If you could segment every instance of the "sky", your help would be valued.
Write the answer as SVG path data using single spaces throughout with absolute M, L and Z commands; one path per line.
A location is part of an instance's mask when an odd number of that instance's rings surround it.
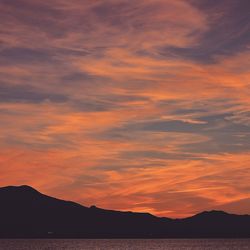
M 63 199 L 76 201 L 86 206 L 94 205 L 109 209 L 148 212 L 156 215 L 176 218 L 190 216 L 201 211 L 215 209 L 240 214 L 250 214 L 250 18 L 250 4 L 249 0 L 52 0 L 0 0 L 0 186 L 28 184 L 44 193 Z

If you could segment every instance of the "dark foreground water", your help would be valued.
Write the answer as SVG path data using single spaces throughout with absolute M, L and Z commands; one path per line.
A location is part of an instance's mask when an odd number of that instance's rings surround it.
M 82 250 L 80 249 L 87 250 L 91 249 L 98 250 L 144 250 L 148 249 L 153 250 L 217 250 L 233 250 L 250 249 L 250 239 L 183 239 L 152 239 L 142 240 L 138 239 L 134 240 L 134 239 L 129 240 L 125 239 L 108 240 L 73 240 L 75 239 L 63 240 L 52 239 L 48 240 L 44 239 L 40 240 L 13 240 L 0 240 L 0 250 L 69 250 Z

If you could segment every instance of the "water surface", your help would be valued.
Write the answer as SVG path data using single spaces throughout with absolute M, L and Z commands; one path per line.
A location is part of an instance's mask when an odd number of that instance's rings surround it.
M 64 239 L 66 240 L 58 239 L 33 239 L 17 240 L 8 239 L 4 240 L 0 240 L 0 249 L 3 250 L 93 250 L 143 250 L 147 249 L 154 250 L 241 250 L 250 249 L 250 239 L 145 239 L 112 239 L 114 240 L 106 239 L 107 240 L 101 239 L 98 240 L 94 239 Z

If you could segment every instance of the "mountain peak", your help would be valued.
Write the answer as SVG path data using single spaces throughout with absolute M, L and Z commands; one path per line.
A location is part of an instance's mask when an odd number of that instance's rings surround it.
M 209 211 L 204 211 L 195 215 L 196 216 L 206 215 L 204 216 L 209 215 L 209 216 L 212 215 L 227 215 L 229 214 L 223 211 L 217 210 L 211 210 Z
M 21 185 L 19 186 L 11 186 L 1 187 L 0 190 L 1 191 L 5 192 L 20 193 L 38 194 L 39 194 L 41 193 L 32 187 L 27 185 Z
M 0 188 L 1 189 L 6 189 L 19 190 L 34 191 L 39 192 L 32 187 L 27 185 L 14 186 L 14 185 L 12 186 L 8 186 Z

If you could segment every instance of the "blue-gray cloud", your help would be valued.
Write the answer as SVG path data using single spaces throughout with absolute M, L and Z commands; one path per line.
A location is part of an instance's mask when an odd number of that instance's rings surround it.
M 191 0 L 192 4 L 197 7 L 207 15 L 210 21 L 208 30 L 202 35 L 197 43 L 193 46 L 183 48 L 171 47 L 167 47 L 160 49 L 160 54 L 169 57 L 180 57 L 205 63 L 214 63 L 219 55 L 231 55 L 246 50 L 250 43 L 250 2 L 247 0 L 237 0 L 239 1 L 231 0 L 216 1 L 202 0 L 204 1 Z
M 68 100 L 68 97 L 62 94 L 51 93 L 35 88 L 30 85 L 9 85 L 11 84 L 0 83 L 0 101 L 1 103 L 5 102 L 9 103 L 12 102 L 17 102 L 38 103 L 42 102 L 47 101 L 58 103 L 65 102 Z
M 158 146 L 158 150 L 154 151 L 127 151 L 121 152 L 121 157 L 126 158 L 144 158 L 173 159 L 198 159 L 203 156 L 196 155 L 200 153 L 208 154 L 242 152 L 250 150 L 250 126 L 247 124 L 239 122 L 235 122 L 233 118 L 235 114 L 231 112 L 219 114 L 201 115 L 199 109 L 198 111 L 199 116 L 196 119 L 200 122 L 194 123 L 183 120 L 167 120 L 163 119 L 142 121 L 132 121 L 124 125 L 109 130 L 104 132 L 100 135 L 96 135 L 100 138 L 125 141 L 129 140 L 131 141 L 139 139 L 138 137 L 142 132 L 149 135 L 151 134 L 160 132 L 164 137 L 164 133 L 173 134 L 178 133 L 180 136 L 183 132 L 183 137 L 185 137 L 189 134 L 190 141 L 185 141 L 178 145 L 178 152 L 167 152 L 162 147 L 162 151 Z M 200 141 L 192 141 L 192 136 L 196 135 L 208 139 Z M 144 143 L 149 143 L 149 138 L 145 138 Z M 151 143 L 155 145 L 158 142 L 154 142 L 154 137 L 152 137 L 152 141 Z M 168 145 L 167 138 L 166 139 L 166 145 Z M 140 136 L 140 141 L 143 140 Z
M 61 10 L 55 5 L 50 5 L 46 4 L 46 1 L 41 1 L 19 0 L 18 1 L 12 0 L 11 1 L 5 0 L 1 1 L 2 8 L 1 13 L 1 19 L 3 23 L 12 23 L 14 19 L 18 23 L 26 26 L 27 27 L 32 27 L 38 31 L 36 32 L 44 32 L 48 35 L 52 37 L 61 37 L 65 35 L 68 30 L 66 27 L 63 30 L 59 21 L 60 20 L 64 20 L 65 16 L 65 12 Z
M 0 63 L 4 65 L 9 64 L 26 64 L 43 63 L 47 63 L 52 60 L 52 55 L 46 51 L 44 50 L 39 49 L 21 48 L 17 47 L 15 48 L 7 48 L 0 51 Z
M 81 57 L 87 55 L 88 55 L 88 51 L 81 50 L 81 51 L 76 50 L 72 49 L 64 49 L 60 48 L 48 49 L 43 48 L 43 49 L 39 48 L 33 49 L 35 48 L 15 47 L 8 47 L 1 50 L 0 51 L 0 64 L 5 65 L 7 64 L 12 65 L 31 65 L 35 63 L 39 64 L 41 66 L 45 64 L 46 65 L 57 64 L 61 64 L 65 63 L 63 58 L 67 56 Z

